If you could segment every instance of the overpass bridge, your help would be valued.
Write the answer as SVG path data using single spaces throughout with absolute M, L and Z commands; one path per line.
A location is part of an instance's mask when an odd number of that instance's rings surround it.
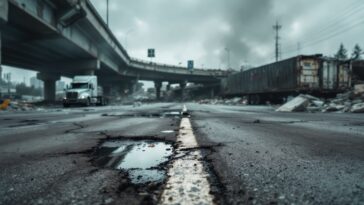
M 110 30 L 89 0 L 0 0 L 0 64 L 33 70 L 39 72 L 37 77 L 45 82 L 45 99 L 51 101 L 55 100 L 55 83 L 62 76 L 69 77 L 82 74 L 92 74 L 97 75 L 100 83 L 106 90 L 131 88 L 139 80 L 147 80 L 154 81 L 158 97 L 162 82 L 168 82 L 172 84 L 179 83 L 182 88 L 189 82 L 210 85 L 219 83 L 221 78 L 225 77 L 227 73 L 221 70 L 210 70 L 194 69 L 192 73 L 184 67 L 147 62 L 131 58 Z

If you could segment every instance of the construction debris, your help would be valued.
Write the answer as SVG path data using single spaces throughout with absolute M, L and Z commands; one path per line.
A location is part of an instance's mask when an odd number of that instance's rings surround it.
M 345 93 L 339 94 L 333 99 L 329 99 L 325 100 L 321 99 L 308 95 L 304 95 L 302 94 L 294 98 L 275 110 L 281 112 L 298 112 L 302 111 L 315 112 L 345 112 L 360 113 L 364 113 L 364 84 L 360 84 L 355 86 L 353 90 Z
M 234 97 L 236 98 L 228 99 L 205 99 L 197 101 L 197 103 L 202 104 L 210 104 L 214 105 L 218 104 L 223 105 L 245 105 L 247 104 L 247 100 L 243 98 L 239 97 Z
M 364 92 L 364 84 L 357 84 L 359 85 L 355 85 L 354 88 L 354 94 L 356 95 L 363 94 Z
M 283 105 L 276 110 L 276 111 L 281 112 L 292 112 L 305 111 L 308 106 L 310 103 L 309 99 L 307 95 L 299 95 Z
M 34 105 L 28 102 L 24 101 L 12 100 L 6 99 L 2 101 L 0 99 L 0 110 L 7 111 L 24 111 L 35 110 L 36 108 Z
M 364 113 L 364 103 L 359 103 L 357 104 L 356 104 L 352 106 L 350 111 L 354 113 Z
M 0 100 L 0 110 L 6 110 L 8 107 L 10 103 L 10 100 L 8 99 L 4 99 L 6 100 Z

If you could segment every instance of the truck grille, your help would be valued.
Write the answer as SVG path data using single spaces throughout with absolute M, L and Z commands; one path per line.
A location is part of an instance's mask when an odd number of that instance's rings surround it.
M 68 100 L 69 99 L 77 99 L 78 97 L 78 93 L 76 92 L 67 92 L 66 96 Z

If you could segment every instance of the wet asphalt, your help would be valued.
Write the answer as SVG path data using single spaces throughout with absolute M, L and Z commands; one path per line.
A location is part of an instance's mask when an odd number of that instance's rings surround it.
M 312 113 L 277 113 L 269 106 L 238 106 L 187 104 L 193 128 L 201 150 L 204 154 L 204 164 L 211 174 L 210 181 L 218 204 L 364 204 L 364 114 Z M 164 103 L 136 106 L 114 106 L 64 109 L 58 108 L 35 111 L 8 113 L 0 113 L 0 204 L 156 204 L 164 188 L 164 182 L 159 182 L 137 185 L 131 183 L 129 173 L 106 167 L 102 167 L 95 163 L 95 154 L 102 143 L 109 140 L 156 140 L 170 143 L 175 145 L 180 121 L 173 113 L 182 109 L 182 104 Z M 167 170 L 169 164 L 164 164 L 160 169 Z
M 116 169 L 98 166 L 94 159 L 93 154 L 97 152 L 97 148 L 106 140 L 121 139 L 136 140 L 147 139 L 164 141 L 174 143 L 178 129 L 180 119 L 170 116 L 159 116 L 164 110 L 171 111 L 183 109 L 179 104 L 160 104 L 145 105 L 141 107 L 125 106 L 115 106 L 82 108 L 58 109 L 0 114 L 0 204 L 117 204 L 152 204 L 156 202 L 162 190 L 162 183 L 150 183 L 146 185 L 132 185 L 128 173 Z M 165 130 L 173 130 L 173 133 L 164 133 Z
M 223 187 L 223 193 L 228 204 L 345 204 L 364 204 L 364 114 L 324 113 L 276 113 L 273 108 L 264 106 L 248 107 L 191 104 L 187 106 L 192 110 L 192 118 L 200 146 L 213 147 L 213 152 L 208 157 L 208 161 L 214 168 Z

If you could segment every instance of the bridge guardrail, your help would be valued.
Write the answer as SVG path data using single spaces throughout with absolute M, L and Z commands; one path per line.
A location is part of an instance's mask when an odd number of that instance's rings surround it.
M 199 75 L 208 76 L 226 76 L 227 72 L 223 70 L 219 69 L 193 69 L 193 71 L 189 71 L 186 67 L 168 64 L 157 63 L 144 60 L 135 58 L 131 58 L 131 64 L 135 64 L 140 66 L 146 69 L 164 72 L 174 73 L 185 74 Z
M 91 10 L 98 20 L 100 21 L 102 26 L 107 32 L 113 40 L 116 45 L 121 51 L 128 60 L 128 64 L 131 65 L 137 65 L 137 67 L 145 69 L 163 72 L 173 73 L 180 74 L 185 74 L 194 75 L 207 76 L 222 77 L 227 76 L 228 72 L 220 69 L 193 69 L 193 71 L 190 71 L 185 67 L 175 65 L 171 65 L 151 62 L 131 57 L 126 50 L 121 44 L 106 24 L 103 19 L 98 13 L 92 3 L 88 0 L 86 2 L 86 3 L 91 9 Z

